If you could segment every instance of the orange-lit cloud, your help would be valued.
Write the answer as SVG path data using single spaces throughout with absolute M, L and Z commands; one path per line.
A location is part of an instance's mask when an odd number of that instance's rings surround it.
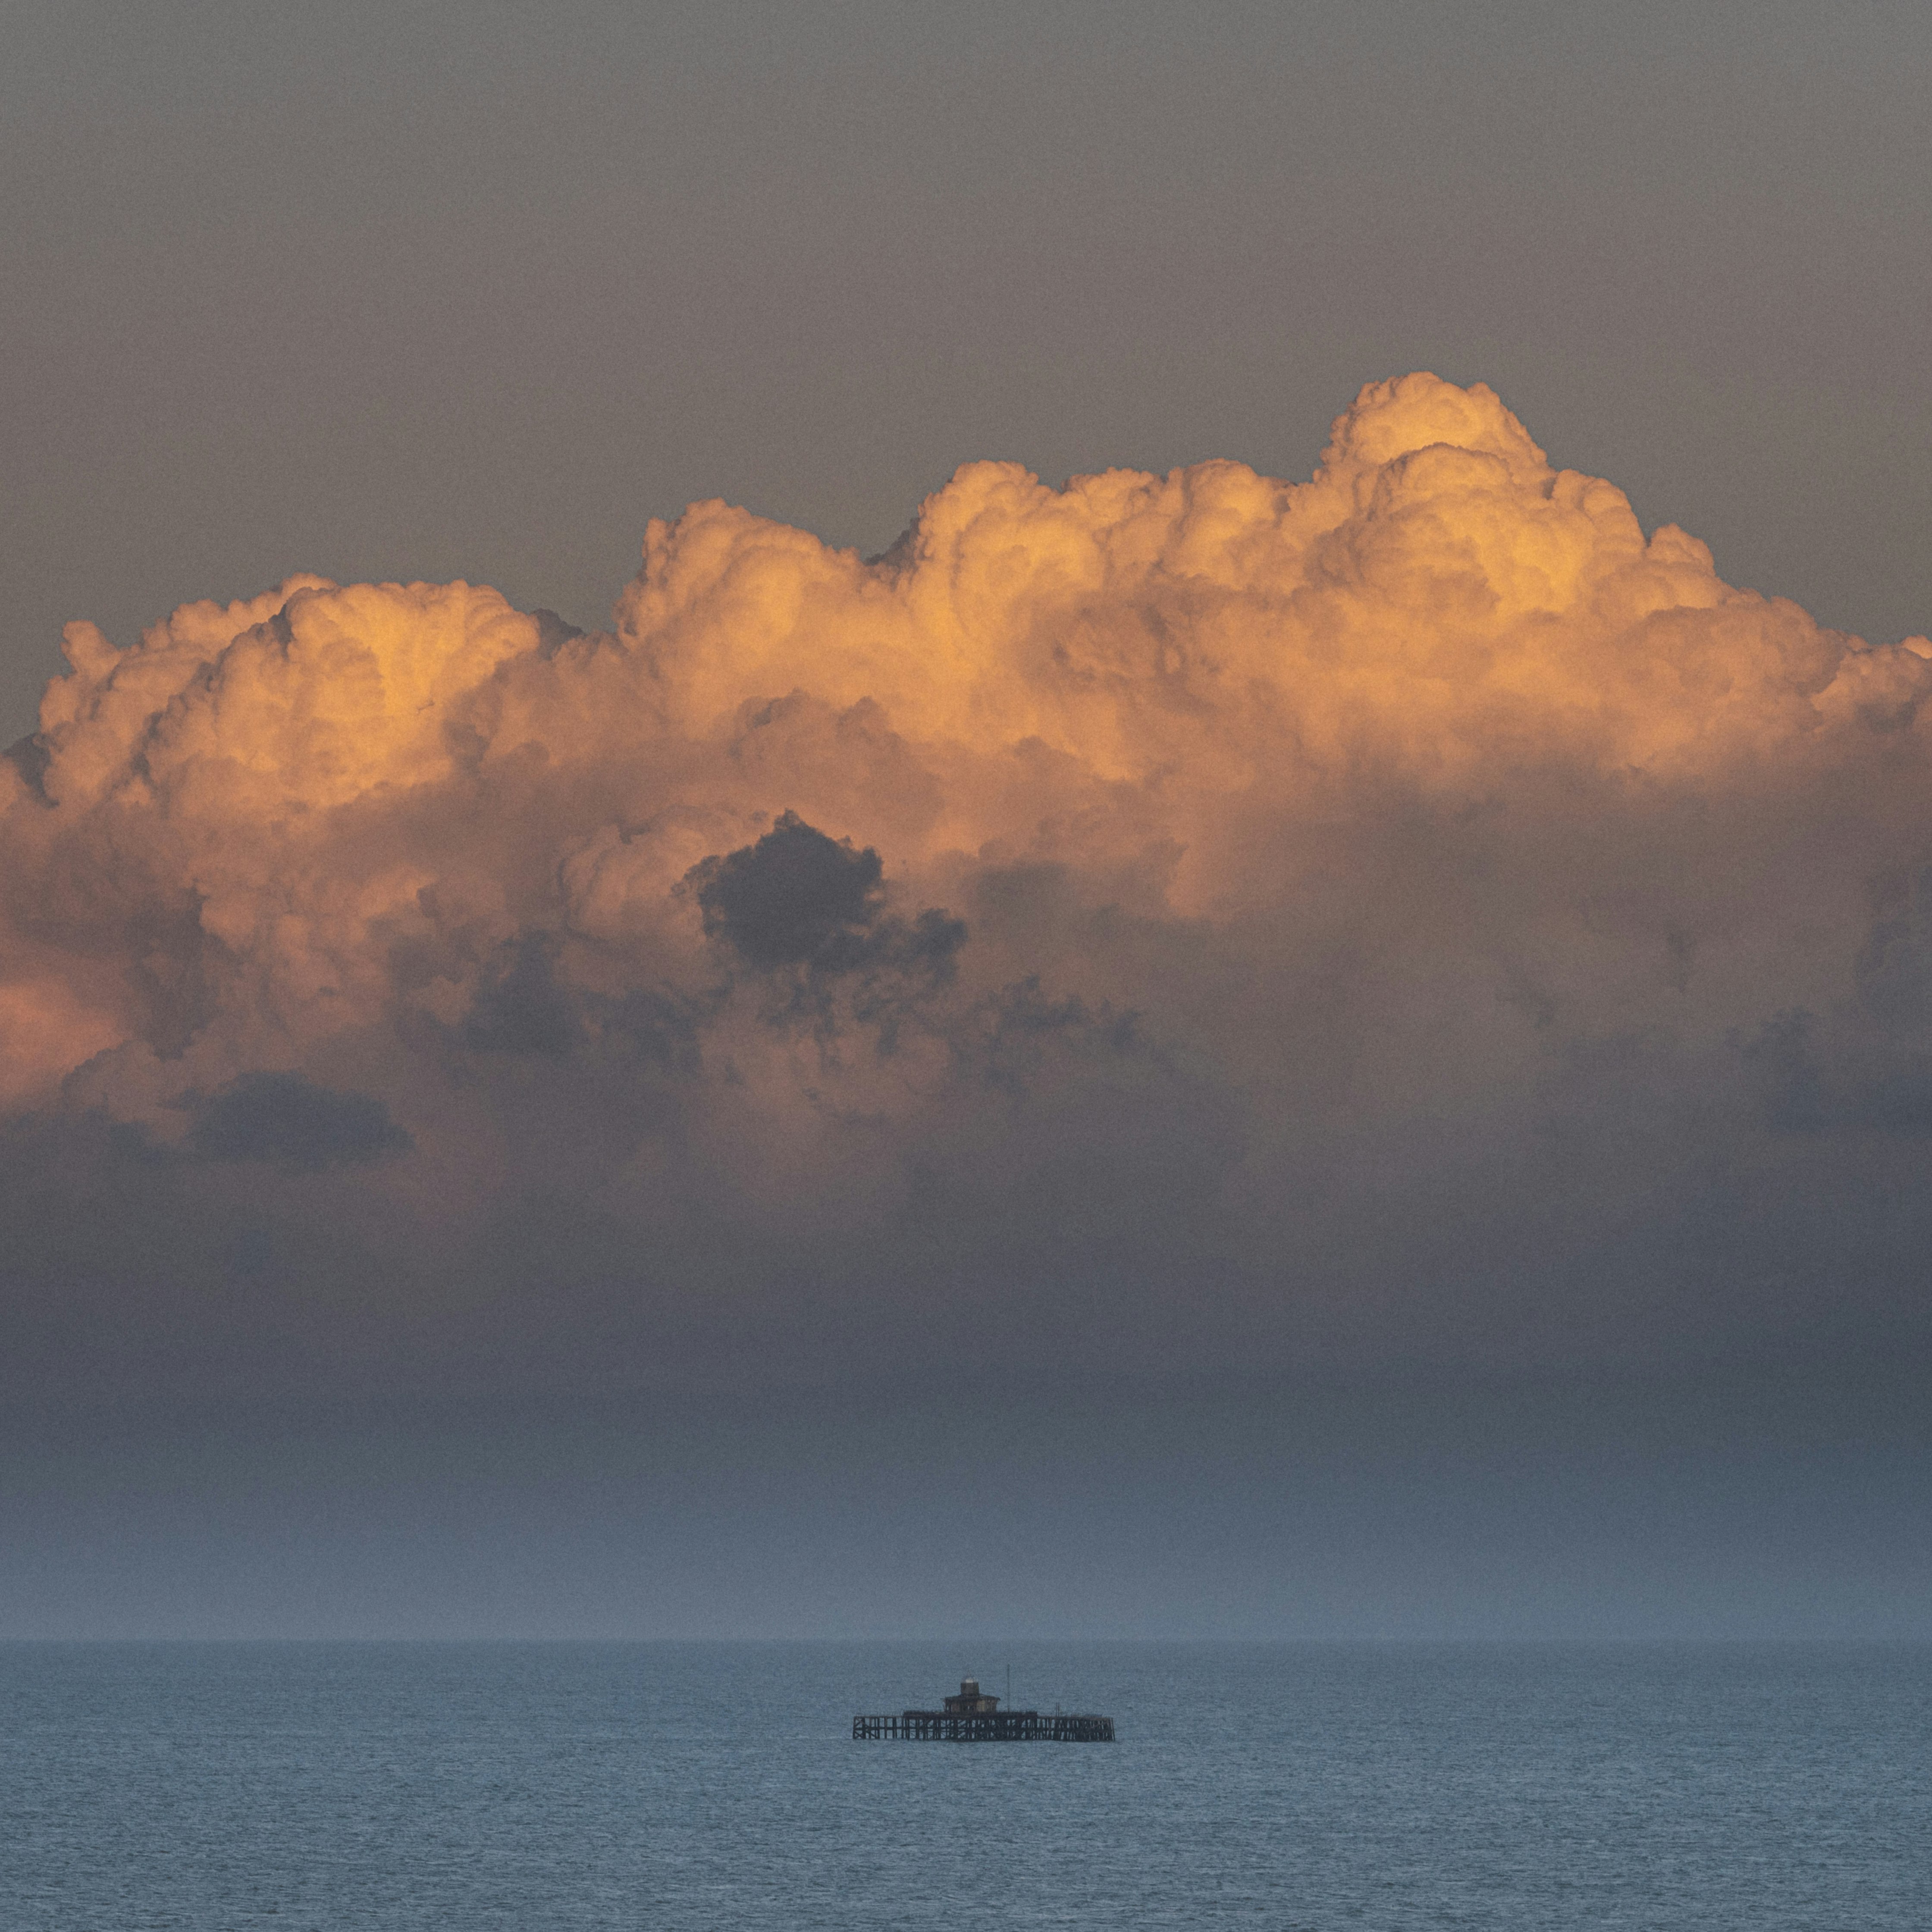
M 727 1226 L 770 1259 L 870 1231 L 904 1280 L 928 1262 L 967 1300 L 1022 1251 L 1103 1268 L 1121 1240 L 1246 1282 L 1249 1301 L 1350 1271 L 1453 1274 L 1460 1242 L 1486 1279 L 1635 1212 L 1695 1216 L 1714 1144 L 1754 1174 L 1828 1143 L 1847 1173 L 1886 1167 L 1932 1126 L 1932 821 L 1926 810 L 1932 644 L 1874 647 L 1720 578 L 1703 544 L 1668 526 L 1646 538 L 1622 491 L 1550 464 L 1496 396 L 1418 374 L 1364 390 L 1305 484 L 1228 464 L 1078 478 L 1057 491 L 1012 464 L 969 464 L 875 561 L 715 502 L 651 526 L 610 632 L 584 636 L 478 587 L 292 583 L 243 604 L 188 605 L 125 651 L 77 623 L 34 738 L 1 769 L 0 1082 L 11 1108 L 109 1124 L 191 1191 L 256 1163 L 298 1210 L 304 1187 L 394 1229 L 474 1229 L 525 1196 L 596 1229 L 604 1268 L 689 1285 L 696 1228 Z

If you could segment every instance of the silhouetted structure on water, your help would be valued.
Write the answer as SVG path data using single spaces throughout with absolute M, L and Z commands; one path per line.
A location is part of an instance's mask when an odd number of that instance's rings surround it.
M 857 1715 L 852 1720 L 854 1740 L 1094 1742 L 1115 1741 L 1112 1718 L 1088 1714 L 1042 1714 L 1035 1710 L 999 1710 L 1000 1699 L 982 1693 L 976 1679 L 964 1678 L 958 1694 L 945 1697 L 941 1711 L 908 1709 L 898 1714 Z

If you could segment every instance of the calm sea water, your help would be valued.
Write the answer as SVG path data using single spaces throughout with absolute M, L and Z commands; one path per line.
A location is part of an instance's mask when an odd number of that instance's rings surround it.
M 1932 1928 L 1932 1649 L 1918 1646 L 266 1645 L 0 1646 L 0 1925 L 88 1932 L 137 1928 L 447 1928 L 1254 1926 L 1280 1928 Z M 1019 1703 L 1112 1714 L 1120 1741 L 1112 1747 L 854 1744 L 850 1714 L 930 1702 L 969 1670 L 999 1690 L 1010 1661 Z

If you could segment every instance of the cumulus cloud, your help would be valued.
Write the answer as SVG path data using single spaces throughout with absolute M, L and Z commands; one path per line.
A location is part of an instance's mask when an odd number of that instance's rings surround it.
M 1790 1325 L 1862 1296 L 1911 1320 L 1932 1049 L 1927 752 L 1932 643 L 1873 646 L 1720 578 L 1705 546 L 1670 526 L 1647 535 L 1613 484 L 1556 469 L 1494 394 L 1417 374 L 1365 388 L 1303 484 L 1224 462 L 1046 484 L 1011 464 L 968 464 L 874 561 L 718 502 L 652 524 L 609 632 L 582 634 L 473 586 L 287 584 L 251 601 L 186 606 L 124 650 L 76 623 L 35 733 L 0 768 L 0 1094 L 17 1120 L 85 1149 L 34 1212 L 118 1211 L 112 1164 L 132 1144 L 197 1156 L 157 1171 L 182 1225 L 241 1213 L 232 1171 L 272 1164 L 278 1192 L 248 1214 L 320 1217 L 429 1306 L 458 1276 L 634 1373 L 680 1351 L 839 1349 L 902 1364 L 944 1335 L 991 1330 L 1104 1362 L 1279 1358 L 1364 1336 L 1398 1349 L 1683 1345 Z

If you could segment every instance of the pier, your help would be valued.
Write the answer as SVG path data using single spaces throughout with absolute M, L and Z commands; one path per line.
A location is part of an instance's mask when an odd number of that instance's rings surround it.
M 856 1741 L 1114 1742 L 1114 1726 L 1111 1717 L 999 1709 L 1000 1699 L 982 1693 L 976 1679 L 963 1679 L 958 1695 L 946 1696 L 940 1710 L 908 1709 L 900 1713 L 854 1717 L 852 1734 Z

